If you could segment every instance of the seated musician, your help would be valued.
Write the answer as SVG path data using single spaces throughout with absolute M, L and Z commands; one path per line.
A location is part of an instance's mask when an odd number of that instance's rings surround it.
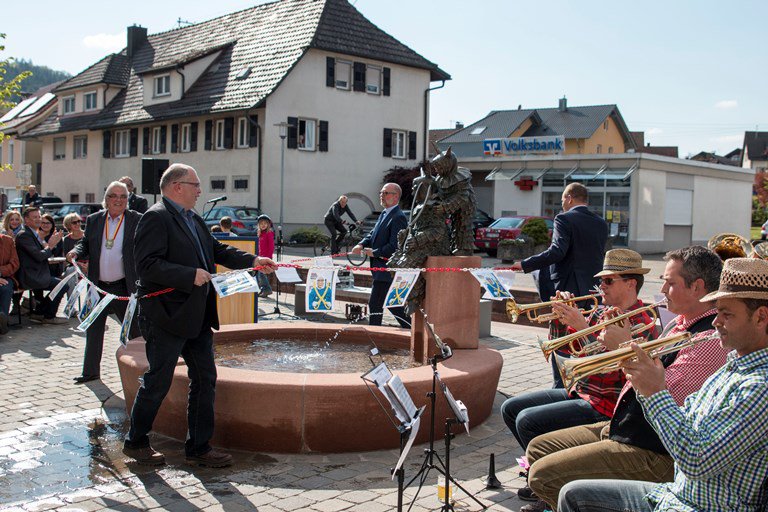
M 666 381 L 664 368 L 635 346 L 636 360 L 623 363 L 625 373 L 635 389 L 646 417 L 674 460 L 674 482 L 661 484 L 634 480 L 578 480 L 565 485 L 559 494 L 558 509 L 562 512 L 597 510 L 668 511 L 764 511 L 767 495 L 765 484 L 768 473 L 768 261 L 750 258 L 732 258 L 725 261 L 718 290 L 703 297 L 702 301 L 716 301 L 717 315 L 713 323 L 720 336 L 722 347 L 730 351 L 725 365 L 719 369 L 695 392 L 686 399 L 682 407 L 676 402 Z
M 546 502 L 554 507 L 561 487 L 571 481 L 581 478 L 612 478 L 658 482 L 671 481 L 673 476 L 673 461 L 658 436 L 646 420 L 632 384 L 627 382 L 621 392 L 611 420 L 551 432 L 533 439 L 527 447 L 528 462 L 532 465 L 528 481 L 533 492 L 540 497 L 540 502 L 522 508 L 524 512 L 543 510 Z M 669 252 L 665 255 L 666 265 L 664 270 L 662 292 L 666 297 L 669 310 L 679 315 L 667 325 L 661 337 L 687 332 L 701 336 L 708 336 L 714 333 L 712 326 L 716 313 L 712 302 L 700 302 L 701 298 L 718 288 L 722 263 L 716 254 L 699 245 Z M 715 338 L 661 357 L 661 361 L 667 369 L 666 384 L 678 405 L 682 404 L 686 396 L 699 389 L 703 382 L 725 362 L 726 352 L 720 345 L 719 339 Z
M 578 425 L 589 424 L 610 419 L 620 391 L 624 384 L 625 380 L 620 370 L 609 374 L 595 376 L 578 383 L 572 393 L 562 388 L 531 392 L 506 400 L 501 408 L 502 417 L 522 448 L 526 449 L 530 441 L 537 436 L 551 431 Z M 618 312 L 627 312 L 643 307 L 643 303 L 638 298 L 638 293 L 644 281 L 643 275 L 650 271 L 642 266 L 642 257 L 637 252 L 626 249 L 615 249 L 607 252 L 604 259 L 603 270 L 595 276 L 601 279 L 600 289 L 604 297 L 604 304 L 614 307 Z M 619 344 L 630 339 L 630 328 L 654 323 L 654 317 L 643 311 L 631 317 L 623 326 L 611 325 L 604 328 L 600 334 L 600 341 L 609 349 L 617 348 Z M 564 304 L 555 304 L 553 311 L 574 332 L 588 326 L 597 325 L 616 313 L 612 310 L 596 311 L 587 319 L 574 307 Z M 652 337 L 655 329 L 651 326 L 641 336 Z M 537 499 L 521 492 L 517 493 L 524 499 Z

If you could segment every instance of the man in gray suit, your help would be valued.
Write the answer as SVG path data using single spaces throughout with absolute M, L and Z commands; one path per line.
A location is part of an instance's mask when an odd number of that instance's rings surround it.
M 134 260 L 134 236 L 141 214 L 127 209 L 129 192 L 125 184 L 116 181 L 111 183 L 106 189 L 102 205 L 105 209 L 90 215 L 87 220 L 85 233 L 74 249 L 67 254 L 68 261 L 77 260 L 77 264 L 87 271 L 88 279 L 94 284 L 107 293 L 125 297 L 135 292 L 137 279 Z M 107 316 L 113 312 L 122 322 L 126 312 L 127 300 L 113 300 L 100 314 L 86 331 L 86 346 L 82 374 L 74 379 L 77 384 L 82 384 L 99 378 L 105 326 Z M 133 326 L 131 332 L 137 332 Z

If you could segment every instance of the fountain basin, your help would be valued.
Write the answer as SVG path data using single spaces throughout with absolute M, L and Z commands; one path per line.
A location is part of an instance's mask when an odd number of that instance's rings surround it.
M 348 452 L 395 448 L 399 447 L 399 434 L 358 373 L 283 373 L 246 370 L 219 366 L 215 407 L 216 423 L 212 444 L 221 447 L 254 451 L 289 453 L 316 452 Z M 481 345 L 478 349 L 456 349 L 452 358 L 438 365 L 438 372 L 455 397 L 463 401 L 468 409 L 471 427 L 480 424 L 490 415 L 502 366 L 502 357 L 498 352 Z M 304 322 L 270 322 L 262 324 L 238 324 L 225 326 L 214 334 L 214 343 L 249 341 L 255 338 L 330 340 L 339 329 L 339 325 Z M 154 431 L 182 440 L 186 437 L 186 412 L 189 381 L 186 367 L 180 358 L 171 387 L 154 423 Z M 126 409 L 130 411 L 139 386 L 139 378 L 148 367 L 142 338 L 136 338 L 117 350 L 117 360 L 125 395 Z M 339 341 L 361 344 L 361 358 L 371 339 L 382 348 L 410 348 L 410 332 L 394 328 L 365 326 L 344 331 L 338 336 Z M 432 390 L 432 370 L 430 365 L 397 371 L 418 407 L 427 404 L 426 394 Z M 445 418 L 452 416 L 446 401 L 438 390 L 436 433 L 441 435 Z M 416 441 L 428 441 L 429 408 Z M 374 391 L 387 407 L 383 397 Z

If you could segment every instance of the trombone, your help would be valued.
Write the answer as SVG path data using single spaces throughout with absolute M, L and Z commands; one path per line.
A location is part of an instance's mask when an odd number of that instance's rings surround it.
M 557 366 L 566 389 L 570 392 L 576 382 L 593 375 L 612 372 L 620 369 L 620 363 L 635 359 L 635 353 L 627 342 L 622 347 L 607 353 L 598 354 L 579 358 L 568 358 L 555 354 Z M 629 342 L 637 342 L 640 348 L 652 358 L 657 358 L 695 344 L 715 338 L 719 335 L 704 336 L 693 338 L 691 333 L 684 332 L 654 340 L 641 342 L 642 338 L 633 339 Z
M 521 315 L 525 314 L 530 322 L 541 323 L 557 318 L 556 313 L 542 313 L 538 311 L 547 308 L 557 303 L 570 304 L 575 307 L 576 303 L 586 300 L 592 301 L 592 306 L 588 309 L 584 309 L 580 310 L 584 316 L 590 315 L 599 308 L 598 298 L 598 294 L 592 294 L 579 297 L 575 297 L 568 299 L 555 299 L 550 301 L 523 305 L 518 305 L 514 299 L 508 299 L 506 307 L 506 312 L 511 322 L 516 323 Z
M 587 336 L 598 332 L 602 330 L 606 327 L 620 322 L 647 311 L 653 319 L 653 322 L 636 326 L 631 329 L 631 337 L 636 337 L 640 334 L 651 329 L 655 328 L 658 317 L 656 310 L 657 306 L 661 305 L 665 302 L 663 301 L 632 310 L 576 332 L 562 337 L 546 341 L 538 340 L 541 349 L 547 361 L 553 352 L 565 346 L 569 346 L 572 354 L 576 356 L 581 356 L 593 353 L 598 351 L 602 345 L 600 342 L 596 342 L 586 343 L 578 347 L 576 343 Z

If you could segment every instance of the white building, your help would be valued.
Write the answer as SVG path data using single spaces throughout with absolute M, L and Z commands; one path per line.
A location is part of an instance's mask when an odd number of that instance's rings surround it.
M 26 136 L 42 141 L 42 167 L 44 187 L 68 201 L 98 200 L 108 182 L 129 174 L 141 190 L 148 185 L 141 180 L 142 157 L 184 162 L 196 168 L 203 183 L 201 201 L 227 194 L 229 204 L 257 206 L 277 220 L 280 214 L 281 146 L 284 142 L 284 216 L 286 228 L 321 223 L 326 209 L 342 192 L 363 200 L 351 205 L 361 219 L 377 201 L 383 172 L 396 165 L 412 166 L 423 157 L 430 82 L 450 79 L 448 74 L 368 21 L 345 0 L 284 0 L 255 7 L 190 26 L 149 36 L 143 27 L 128 27 L 128 46 L 118 54 L 110 55 L 56 88 L 60 108 Z M 290 123 L 285 141 L 279 137 L 278 123 Z

